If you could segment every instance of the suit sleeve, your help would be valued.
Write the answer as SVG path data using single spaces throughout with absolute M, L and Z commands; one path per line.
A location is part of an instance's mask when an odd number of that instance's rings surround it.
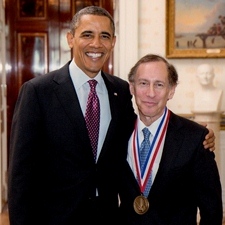
M 199 151 L 197 151 L 196 159 L 194 167 L 194 174 L 196 187 L 195 187 L 197 198 L 197 202 L 200 212 L 201 221 L 200 224 L 203 225 L 211 225 L 209 224 L 217 225 L 221 225 L 222 223 L 223 212 L 222 207 L 221 186 L 219 173 L 216 161 L 215 160 L 215 156 L 214 152 L 210 152 L 209 150 L 205 150 L 202 146 L 199 146 Z
M 37 184 L 35 180 L 35 174 L 33 168 L 38 165 L 38 159 L 37 155 L 38 149 L 38 139 L 42 137 L 39 134 L 40 129 L 38 129 L 40 125 L 39 121 L 39 117 L 40 111 L 34 88 L 29 81 L 28 83 L 24 84 L 19 94 L 17 102 L 15 107 L 12 125 L 10 143 L 10 150 L 8 176 L 8 202 L 10 222 L 12 224 L 25 225 L 32 221 L 30 217 L 32 209 L 32 202 L 35 202 L 35 195 L 38 199 L 38 193 L 32 193 L 32 187 Z

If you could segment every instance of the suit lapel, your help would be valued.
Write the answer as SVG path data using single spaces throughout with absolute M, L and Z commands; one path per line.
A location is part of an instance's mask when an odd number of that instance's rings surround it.
M 55 88 L 54 88 L 56 96 L 64 109 L 67 115 L 70 119 L 72 124 L 74 127 L 74 129 L 78 129 L 76 128 L 79 127 L 79 130 L 78 135 L 80 135 L 80 139 L 84 141 L 90 147 L 88 144 L 89 142 L 88 135 L 85 122 L 81 108 L 79 102 L 76 91 L 75 90 L 71 79 L 69 73 L 69 63 L 68 63 L 58 71 L 53 80 L 55 83 Z
M 175 114 L 171 113 L 170 119 L 167 130 L 166 137 L 163 150 L 162 156 L 157 174 L 156 175 L 152 188 L 152 191 L 156 190 L 156 192 L 160 185 L 161 186 L 166 183 L 168 175 L 168 173 L 173 165 L 175 160 L 177 159 L 177 155 L 183 141 L 184 135 L 181 131 L 182 124 L 181 123 L 179 119 Z
M 118 109 L 117 111 L 118 103 L 118 92 L 116 87 L 113 81 L 113 79 L 111 79 L 111 76 L 113 75 L 107 75 L 102 72 L 102 76 L 106 86 L 108 93 L 109 100 L 111 113 L 112 117 L 112 121 L 116 119 L 117 117 L 118 119 Z
M 99 159 L 103 156 L 105 151 L 107 151 L 107 149 L 108 147 L 112 136 L 114 136 L 114 132 L 116 131 L 116 128 L 118 121 L 119 106 L 118 101 L 119 96 L 118 95 L 118 91 L 116 86 L 114 83 L 112 75 L 104 74 L 106 73 L 102 72 L 102 76 L 106 86 L 108 92 L 108 96 L 110 105 L 111 117 L 111 121 L 110 121 L 108 130 L 103 145 L 99 158 Z

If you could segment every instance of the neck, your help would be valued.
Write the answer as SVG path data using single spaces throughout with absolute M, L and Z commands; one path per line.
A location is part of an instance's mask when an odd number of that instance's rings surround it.
M 163 115 L 163 111 L 161 114 L 154 115 L 152 116 L 148 116 L 143 114 L 139 112 L 140 119 L 145 125 L 146 126 L 148 127 L 149 126 L 153 123 L 159 118 Z

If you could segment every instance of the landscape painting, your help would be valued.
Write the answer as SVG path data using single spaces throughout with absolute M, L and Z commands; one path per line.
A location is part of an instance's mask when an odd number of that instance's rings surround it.
M 171 0 L 167 2 L 167 14 L 166 18 L 167 22 L 166 32 L 167 42 L 167 57 L 175 58 L 184 57 L 225 57 L 225 0 Z

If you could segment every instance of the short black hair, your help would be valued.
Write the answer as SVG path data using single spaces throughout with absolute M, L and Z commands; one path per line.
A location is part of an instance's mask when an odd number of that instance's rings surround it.
M 76 29 L 79 25 L 80 20 L 83 15 L 95 15 L 108 17 L 110 19 L 110 23 L 113 31 L 113 35 L 115 35 L 115 24 L 113 18 L 109 12 L 105 9 L 101 7 L 97 6 L 90 6 L 86 7 L 77 12 L 73 17 L 70 24 L 70 32 L 74 35 Z

